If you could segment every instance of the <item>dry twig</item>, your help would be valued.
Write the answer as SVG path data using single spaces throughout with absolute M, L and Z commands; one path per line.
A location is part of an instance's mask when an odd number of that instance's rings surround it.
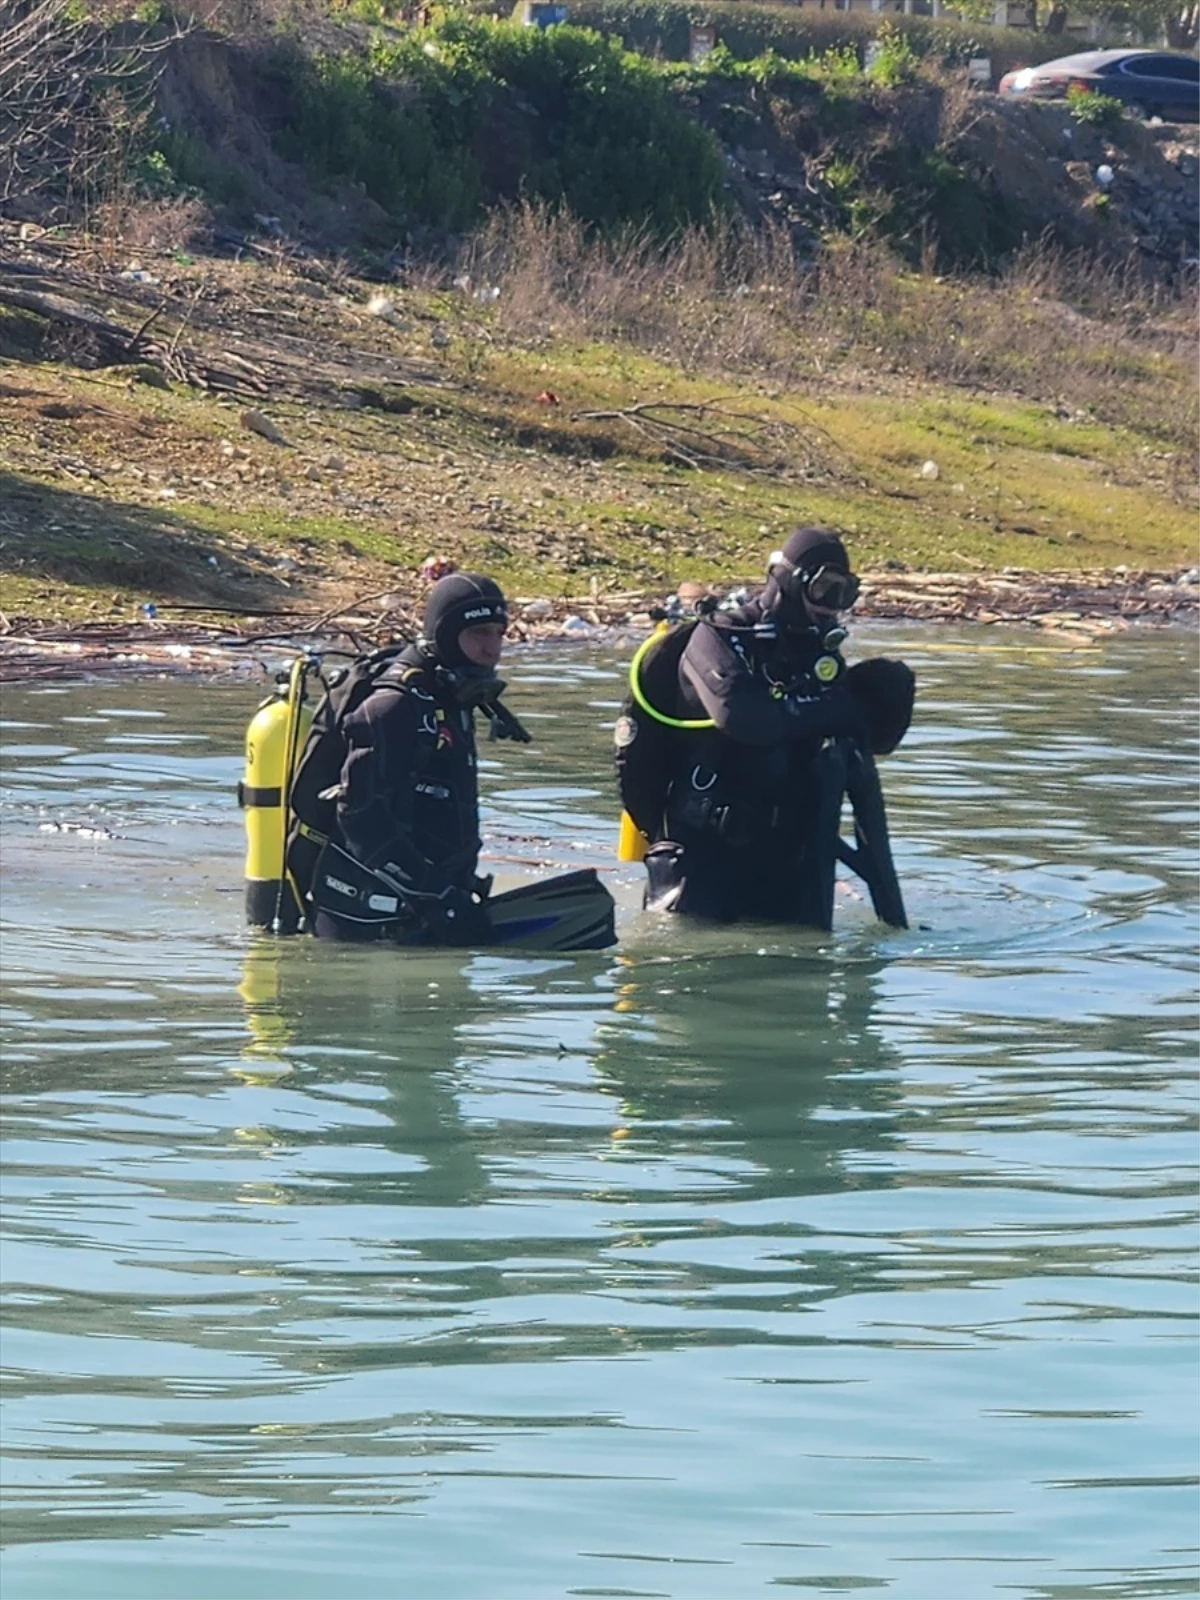
M 796 430 L 789 425 L 731 409 L 717 402 L 646 402 L 609 410 L 573 411 L 571 420 L 620 421 L 656 445 L 667 456 L 692 468 L 733 467 L 749 472 L 776 472 L 795 461 Z

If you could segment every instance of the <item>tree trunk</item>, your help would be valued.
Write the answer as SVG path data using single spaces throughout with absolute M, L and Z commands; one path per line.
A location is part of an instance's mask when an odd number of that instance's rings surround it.
M 1195 0 L 1189 0 L 1173 14 L 1168 14 L 1166 18 L 1166 35 L 1169 46 L 1174 49 L 1182 51 L 1189 51 L 1195 48 L 1200 30 L 1200 7 Z

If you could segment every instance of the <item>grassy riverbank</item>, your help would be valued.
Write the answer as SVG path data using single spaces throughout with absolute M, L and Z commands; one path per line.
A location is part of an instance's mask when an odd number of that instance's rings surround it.
M 144 361 L 89 370 L 75 363 L 88 328 L 9 307 L 0 328 L 9 363 L 0 383 L 0 609 L 9 618 L 128 618 L 145 602 L 251 610 L 412 587 L 421 559 L 435 553 L 490 569 L 521 594 L 551 597 L 757 576 L 765 551 L 798 520 L 838 524 L 865 570 L 1176 569 L 1196 561 L 1191 354 L 1185 308 L 1138 297 L 1100 272 L 1081 279 L 1048 259 L 992 283 L 907 274 L 872 246 L 831 248 L 817 281 L 789 281 L 781 257 L 719 263 L 697 237 L 670 261 L 617 259 L 528 216 L 522 240 L 493 238 L 458 284 L 381 289 L 315 262 L 178 260 L 178 253 L 140 251 L 141 283 L 46 243 L 26 250 L 25 291 L 133 331 L 152 317 L 156 350 L 173 376 Z
M 88 62 L 118 64 L 112 32 L 78 37 L 66 0 L 41 49 L 62 52 L 83 97 L 70 119 L 18 137 L 27 187 L 0 218 L 0 604 L 5 619 L 127 621 L 149 605 L 244 615 L 411 592 L 429 554 L 490 569 L 517 593 L 557 600 L 760 577 L 765 553 L 799 520 L 843 528 L 861 568 L 879 573 L 1183 569 L 1196 563 L 1195 275 L 1185 266 L 1195 187 L 1181 134 L 972 95 L 956 77 L 950 33 L 891 35 L 868 68 L 853 37 L 811 40 L 802 60 L 738 35 L 702 69 L 648 59 L 579 29 L 524 30 L 451 17 L 425 30 L 348 28 L 313 10 L 309 36 L 187 30 L 151 57 L 156 99 L 87 98 Z

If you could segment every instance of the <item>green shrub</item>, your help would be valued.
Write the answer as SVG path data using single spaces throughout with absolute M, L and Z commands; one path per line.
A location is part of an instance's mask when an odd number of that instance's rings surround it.
M 808 58 L 813 62 L 816 73 L 830 86 L 857 81 L 861 68 L 857 47 L 851 43 L 829 45 L 818 57 L 812 55 Z
M 457 13 L 374 45 L 368 56 L 288 57 L 289 92 L 281 139 L 286 152 L 321 179 L 354 179 L 380 204 L 399 217 L 459 230 L 476 221 L 486 203 L 521 195 L 567 206 L 592 226 L 611 227 L 631 223 L 661 232 L 707 217 L 721 201 L 723 166 L 715 140 L 672 101 L 668 83 L 651 62 L 623 50 L 618 42 L 568 25 L 544 30 Z
M 698 63 L 657 63 L 657 69 L 665 81 L 678 88 L 714 79 L 778 89 L 801 82 L 818 86 L 828 94 L 855 92 L 863 86 L 864 74 L 857 47 L 851 43 L 836 43 L 828 46 L 819 54 L 812 52 L 794 60 L 771 48 L 752 58 L 744 59 L 737 56 L 721 41 Z
M 905 241 L 919 241 L 924 236 L 937 243 L 940 265 L 957 269 L 992 269 L 1018 249 L 1026 235 L 1026 220 L 1018 209 L 997 190 L 989 173 L 951 160 L 943 151 L 931 150 L 906 163 L 904 174 L 897 173 L 897 187 L 904 176 L 903 201 L 895 214 Z
M 473 222 L 484 197 L 469 145 L 482 112 L 483 85 L 470 85 L 467 74 L 447 72 L 431 59 L 418 92 L 402 96 L 390 79 L 389 63 L 345 54 L 312 58 L 292 57 L 290 92 L 280 140 L 284 153 L 304 164 L 317 181 L 347 180 L 360 182 L 370 197 L 390 212 L 456 229 Z
M 155 127 L 151 144 L 142 160 L 140 179 L 151 195 L 160 198 L 172 198 L 204 196 L 217 203 L 239 205 L 248 199 L 248 184 L 243 172 L 218 159 L 204 143 L 178 128 L 167 128 L 160 125 Z
M 861 177 L 857 164 L 853 161 L 844 157 L 835 157 L 826 163 L 821 172 L 821 178 L 830 196 L 836 200 L 847 201 L 854 190 L 858 185 Z
M 1073 119 L 1083 124 L 1098 127 L 1116 127 L 1120 122 L 1124 113 L 1123 103 L 1117 98 L 1073 84 L 1067 88 L 1067 104 Z
M 889 21 L 884 21 L 879 26 L 874 44 L 874 49 L 867 72 L 871 78 L 887 87 L 892 88 L 911 81 L 916 75 L 918 56 L 906 34 Z

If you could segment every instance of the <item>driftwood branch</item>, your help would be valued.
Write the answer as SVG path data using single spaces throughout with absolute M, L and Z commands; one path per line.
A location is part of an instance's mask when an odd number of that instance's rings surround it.
M 101 315 L 82 303 L 70 300 L 56 293 L 0 284 L 0 304 L 32 312 L 49 321 L 85 330 L 120 352 L 120 359 L 128 359 L 138 336 Z
M 85 305 L 51 290 L 0 282 L 0 305 L 35 313 L 49 324 L 87 336 L 90 364 L 101 367 L 138 363 L 158 368 L 169 378 L 210 392 L 260 397 L 271 391 L 264 369 L 235 354 L 223 352 L 221 360 L 230 366 L 203 361 L 180 343 L 200 298 L 198 292 L 180 323 L 168 340 L 153 340 L 146 337 L 153 324 L 161 318 L 169 303 L 163 299 L 133 330 L 122 326 Z
M 395 589 L 391 588 L 361 596 L 341 604 L 307 624 L 301 631 L 308 634 L 316 633 L 336 619 L 353 613 L 370 604 L 384 602 L 381 617 L 396 612 L 412 625 L 412 614 L 394 602 L 398 599 Z
M 143 321 L 131 336 L 131 346 L 136 347 L 150 327 L 159 317 L 166 308 L 168 301 L 162 300 Z
M 644 402 L 611 409 L 576 411 L 570 415 L 576 421 L 615 421 L 623 423 L 670 458 L 692 468 L 732 468 L 748 472 L 776 473 L 796 463 L 799 454 L 807 471 L 827 464 L 790 424 L 764 418 L 714 402 Z

